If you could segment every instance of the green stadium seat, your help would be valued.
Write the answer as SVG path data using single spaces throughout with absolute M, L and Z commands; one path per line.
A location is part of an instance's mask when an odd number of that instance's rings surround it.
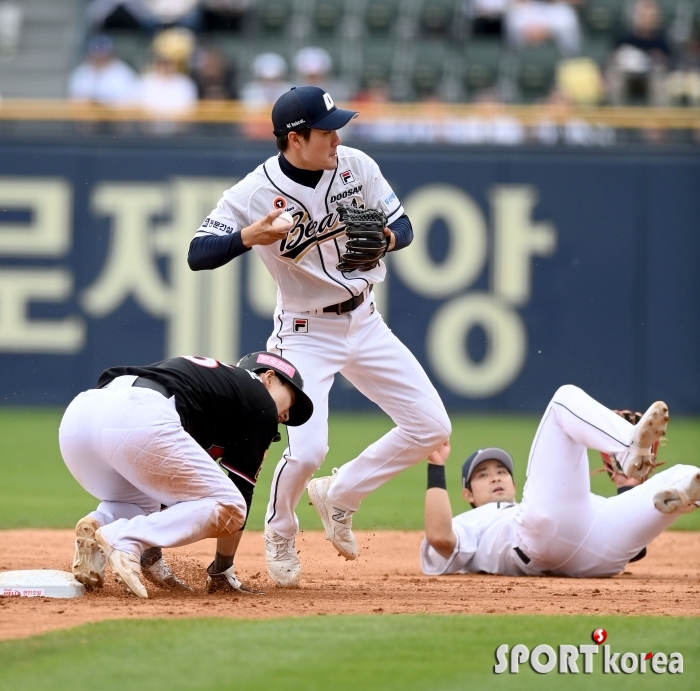
M 360 71 L 360 83 L 364 88 L 374 81 L 390 82 L 392 78 L 394 67 L 394 47 L 391 41 L 384 39 L 366 39 L 362 45 L 361 59 L 362 63 Z
M 139 72 L 148 64 L 151 58 L 150 47 L 153 38 L 138 29 L 134 31 L 121 29 L 107 32 L 114 43 L 115 54 L 134 69 Z
M 435 94 L 444 76 L 448 57 L 448 49 L 445 41 L 434 39 L 425 39 L 416 43 L 415 48 L 413 67 L 411 77 L 411 82 L 416 98 L 422 98 Z
M 529 101 L 537 100 L 547 96 L 551 92 L 555 79 L 556 65 L 561 56 L 555 45 L 549 44 L 521 48 L 514 54 L 516 59 L 516 82 L 524 101 Z
M 419 13 L 419 23 L 423 34 L 427 36 L 445 36 L 449 34 L 451 30 L 457 4 L 454 0 L 424 0 Z
M 613 47 L 614 43 L 612 37 L 600 36 L 584 36 L 580 53 L 582 57 L 587 57 L 593 60 L 601 67 L 605 65 Z
M 344 3 L 340 0 L 317 0 L 312 11 L 312 23 L 314 31 L 317 35 L 335 35 L 340 33 L 344 11 Z
M 255 5 L 253 10 L 257 15 L 257 24 L 259 33 L 264 35 L 267 34 L 280 35 L 286 33 L 290 23 L 290 19 L 294 13 L 294 5 L 292 0 L 260 0 Z
M 210 34 L 201 42 L 206 46 L 221 54 L 229 64 L 235 67 L 237 73 L 243 80 L 247 80 L 249 76 L 249 69 L 253 57 L 263 51 L 257 51 L 251 56 L 250 49 L 250 45 L 244 38 L 239 35 L 228 33 L 219 32 Z
M 370 36 L 387 35 L 391 33 L 395 27 L 399 12 L 400 0 L 371 0 L 367 5 L 364 17 L 365 29 Z
M 586 33 L 593 36 L 605 36 L 613 38 L 617 36 L 622 28 L 626 0 L 587 0 L 583 7 L 581 12 L 583 27 Z
M 462 81 L 467 92 L 471 96 L 480 91 L 494 87 L 498 80 L 501 72 L 504 50 L 501 42 L 487 39 L 470 40 L 464 49 L 462 63 Z

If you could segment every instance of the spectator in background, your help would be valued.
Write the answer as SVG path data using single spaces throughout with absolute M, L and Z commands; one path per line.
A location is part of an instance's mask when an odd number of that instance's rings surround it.
M 154 38 L 153 45 L 155 64 L 144 73 L 140 80 L 138 92 L 138 104 L 155 119 L 147 129 L 155 134 L 172 134 L 185 128 L 172 119 L 185 116 L 195 108 L 197 101 L 197 88 L 194 82 L 185 72 L 194 49 L 194 36 L 186 29 L 174 28 L 163 31 Z
M 245 85 L 242 90 L 241 99 L 246 105 L 254 107 L 273 105 L 280 96 L 291 88 L 292 84 L 285 80 L 287 72 L 287 62 L 281 55 L 271 52 L 266 52 L 256 56 L 252 64 L 253 80 Z M 266 136 L 270 135 L 268 130 Z
M 19 3 L 7 0 L 0 2 L 0 59 L 5 59 L 13 57 L 17 50 L 20 38 L 23 15 L 23 10 Z
M 195 51 L 191 61 L 191 76 L 196 85 L 199 100 L 234 100 L 238 97 L 235 85 L 235 69 L 225 61 L 221 54 L 208 49 L 201 48 Z
M 577 14 L 568 3 L 556 0 L 548 2 L 541 0 L 513 0 L 506 16 L 506 29 L 509 42 L 516 47 L 537 45 L 545 42 L 552 41 L 557 45 L 562 55 L 569 56 L 577 55 L 580 49 L 581 35 L 580 25 Z
M 660 25 L 660 15 L 658 6 L 654 0 L 637 0 L 633 8 L 631 29 L 618 40 L 608 68 L 608 88 L 611 102 L 616 105 L 631 103 L 647 104 L 657 106 L 666 104 L 665 80 L 670 61 L 670 50 Z
M 700 107 L 700 38 L 696 35 L 692 35 L 685 46 L 677 63 L 667 80 L 667 94 L 672 105 Z
M 340 102 L 350 100 L 350 90 L 348 85 L 341 81 L 333 78 L 332 73 L 332 60 L 327 51 L 322 48 L 311 46 L 300 49 L 294 58 L 294 66 L 297 76 L 297 84 L 302 85 L 312 85 L 317 86 L 332 94 L 334 99 Z
M 86 60 L 73 71 L 69 81 L 68 95 L 71 99 L 96 103 L 109 106 L 126 106 L 132 104 L 136 96 L 136 89 L 138 81 L 136 74 L 128 65 L 114 56 L 112 40 L 108 36 L 98 35 L 90 39 L 87 49 Z
M 199 5 L 201 0 L 93 0 L 86 9 L 88 21 L 93 30 L 104 29 L 142 29 L 154 32 L 161 29 L 174 26 L 181 26 L 195 31 L 200 28 L 202 15 Z
M 477 36 L 488 36 L 499 37 L 504 34 L 503 26 L 505 15 L 511 3 L 511 0 L 465 0 L 465 11 L 470 20 L 471 26 L 471 34 Z

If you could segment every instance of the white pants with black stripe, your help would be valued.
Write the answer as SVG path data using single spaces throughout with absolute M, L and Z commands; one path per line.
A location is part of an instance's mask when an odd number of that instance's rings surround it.
M 451 430 L 449 418 L 435 389 L 415 357 L 390 330 L 376 309 L 372 293 L 355 311 L 341 315 L 326 313 L 288 313 L 277 310 L 275 316 L 276 328 L 267 344 L 267 349 L 288 359 L 298 368 L 304 380 L 304 390 L 314 403 L 314 415 L 302 427 L 288 427 L 289 443 L 275 471 L 266 520 L 275 532 L 289 540 L 298 531 L 298 523 L 294 511 L 310 479 L 322 463 L 328 450 L 328 395 L 336 374 L 341 373 L 364 395 L 375 403 L 392 418 L 396 426 L 356 457 L 343 465 L 329 491 L 329 497 L 339 508 L 356 511 L 363 498 L 403 470 L 423 460 L 449 437 Z
M 152 389 L 132 387 L 135 376 L 122 376 L 114 380 L 107 388 L 89 390 L 77 396 L 66 409 L 59 430 L 59 445 L 66 466 L 82 487 L 102 502 L 90 516 L 96 519 L 109 543 L 116 549 L 140 555 L 149 546 L 176 547 L 210 537 L 229 535 L 239 530 L 245 520 L 247 510 L 244 498 L 238 489 L 207 454 L 183 428 L 172 397 L 168 399 Z M 168 509 L 160 512 L 161 505 Z
M 531 449 L 522 500 L 516 516 L 519 546 L 530 559 L 527 570 L 580 577 L 611 576 L 624 570 L 625 565 L 656 537 L 679 517 L 661 513 L 654 507 L 653 498 L 657 492 L 686 477 L 692 476 L 698 469 L 692 466 L 678 465 L 653 476 L 646 482 L 620 495 L 606 498 L 591 494 L 587 448 L 623 457 L 631 443 L 634 429 L 632 425 L 575 386 L 566 385 L 556 392 L 541 421 Z

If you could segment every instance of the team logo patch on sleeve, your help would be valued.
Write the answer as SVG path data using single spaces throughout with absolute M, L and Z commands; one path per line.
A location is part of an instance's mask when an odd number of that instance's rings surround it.
M 340 177 L 343 183 L 347 185 L 355 182 L 355 180 L 351 170 L 347 170 L 340 173 Z
M 308 319 L 300 318 L 295 318 L 293 324 L 293 331 L 296 333 L 308 333 Z
M 287 205 L 287 201 L 284 197 L 278 196 L 273 201 L 273 207 L 276 209 L 285 209 Z

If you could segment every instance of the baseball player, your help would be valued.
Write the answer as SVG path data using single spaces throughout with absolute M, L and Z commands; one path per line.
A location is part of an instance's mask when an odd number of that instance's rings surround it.
M 258 473 L 270 443 L 277 437 L 277 423 L 295 426 L 306 422 L 314 410 L 298 370 L 287 360 L 262 351 L 245 356 L 236 368 L 207 357 L 178 357 L 146 366 L 113 367 L 101 373 L 97 388 L 79 394 L 68 407 L 59 426 L 59 442 L 65 465 L 84 489 L 100 500 L 99 507 L 77 523 L 73 574 L 90 590 L 103 586 L 106 559 L 118 579 L 128 591 L 144 599 L 149 596 L 139 577 L 143 574 L 157 584 L 186 588 L 163 560 L 160 548 L 182 546 L 209 537 L 217 537 L 217 552 L 208 570 L 207 593 L 223 589 L 249 592 L 234 575 L 233 560 L 249 510 Z
M 364 497 L 404 469 L 415 464 L 447 440 L 452 427 L 441 400 L 416 358 L 390 331 L 377 310 L 371 287 L 384 280 L 386 269 L 381 257 L 388 251 L 398 251 L 412 242 L 412 228 L 399 200 L 372 159 L 359 150 L 342 146 L 338 131 L 359 113 L 337 108 L 330 95 L 314 85 L 290 89 L 276 101 L 271 115 L 279 155 L 270 158 L 227 192 L 199 228 L 190 246 L 189 263 L 193 270 L 217 268 L 252 247 L 264 263 L 279 287 L 273 327 L 266 349 L 294 360 L 305 378 L 306 391 L 314 403 L 314 416 L 301 428 L 288 429 L 288 444 L 274 474 L 265 525 L 266 561 L 270 576 L 280 586 L 297 586 L 302 572 L 294 541 L 299 525 L 294 511 L 308 483 L 310 497 L 321 518 L 328 537 L 341 555 L 354 560 L 358 553 L 351 520 Z M 394 419 L 396 427 L 331 476 L 310 480 L 328 452 L 328 395 L 335 376 L 339 372 Z M 291 223 L 277 218 L 285 212 L 291 216 Z
M 463 496 L 474 508 L 453 518 L 445 483 L 444 463 L 449 453 L 449 442 L 429 456 L 425 511 L 426 533 L 420 553 L 422 571 L 429 575 L 476 572 L 509 575 L 549 575 L 579 577 L 610 577 L 624 570 L 627 563 L 643 556 L 640 552 L 681 514 L 700 506 L 700 468 L 679 464 L 645 481 L 655 464 L 654 445 L 665 434 L 668 421 L 668 409 L 663 402 L 655 402 L 635 425 L 597 402 L 580 389 L 569 385 L 559 388 L 546 410 L 531 448 L 522 502 L 516 504 L 512 457 L 501 448 L 482 449 L 468 458 L 463 467 Z M 609 499 L 590 493 L 587 448 L 605 452 L 613 461 L 617 474 L 628 478 L 617 485 L 638 484 Z

